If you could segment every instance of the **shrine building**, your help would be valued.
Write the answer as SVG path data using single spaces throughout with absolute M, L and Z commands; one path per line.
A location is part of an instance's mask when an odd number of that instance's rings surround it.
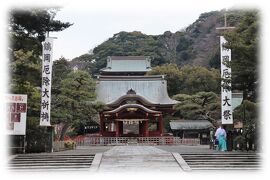
M 103 102 L 108 107 L 102 112 L 100 112 L 100 135 L 107 137 L 134 137 L 163 136 L 163 117 L 165 113 L 173 113 L 172 106 L 178 102 L 169 98 L 167 90 L 167 84 L 164 75 L 146 75 L 147 71 L 151 71 L 151 62 L 149 57 L 137 56 L 112 56 L 107 58 L 107 66 L 100 70 L 100 75 L 97 76 L 97 87 L 96 85 L 97 100 Z

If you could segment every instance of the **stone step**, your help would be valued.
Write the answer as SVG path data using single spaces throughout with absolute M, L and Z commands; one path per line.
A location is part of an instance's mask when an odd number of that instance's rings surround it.
M 230 163 L 232 162 L 239 163 L 243 162 L 241 163 L 261 163 L 261 161 L 257 160 L 240 160 L 242 159 L 238 160 L 240 159 L 234 160 L 225 160 L 227 161 L 221 160 L 211 160 L 211 159 L 206 161 L 204 160 L 186 160 L 186 162 L 191 163 L 195 162 L 200 163 L 206 162 L 207 163 Z
M 66 156 L 59 155 L 55 155 L 47 156 L 49 155 L 44 155 L 36 156 L 38 155 L 32 156 L 28 155 L 24 156 L 20 155 L 15 157 L 18 158 L 29 158 L 27 159 L 32 158 L 81 158 L 90 157 L 94 157 L 94 155 L 84 155 L 72 156 L 64 155 Z
M 235 153 L 231 152 L 219 152 L 221 151 L 215 152 L 216 151 L 209 153 L 199 153 L 201 152 L 195 153 L 190 153 L 186 152 L 181 154 L 190 155 L 241 155 L 239 156 L 244 155 L 260 155 L 263 153 L 253 153 L 255 152 L 249 153 L 243 153 L 239 152 Z
M 208 156 L 204 157 L 196 157 L 182 156 L 184 158 L 188 160 L 191 159 L 252 159 L 256 160 L 257 159 L 261 159 L 258 157 L 228 157 L 224 156 L 220 157 L 219 156 L 213 157 L 206 157 Z
M 232 165 L 236 164 L 234 165 L 240 165 L 251 164 L 256 165 L 261 163 L 255 162 L 222 162 L 222 164 L 227 164 Z M 219 162 L 188 162 L 189 165 L 192 166 L 190 165 L 195 165 L 200 164 L 198 165 L 202 164 L 200 165 L 208 164 L 210 165 L 215 164 L 213 165 L 217 164 L 217 165 L 221 163 Z
M 256 167 L 249 168 L 251 167 L 238 167 L 240 168 L 232 167 L 213 167 L 215 168 L 211 167 L 202 167 L 200 168 L 192 168 L 193 172 L 194 170 L 197 171 L 210 171 L 208 170 L 214 171 L 212 170 L 221 171 L 225 170 L 232 171 L 244 171 L 242 170 L 254 171 L 252 170 L 256 171 L 262 169 L 259 167 L 254 168 Z
M 210 155 L 206 154 L 194 155 L 195 154 L 190 155 L 186 154 L 180 154 L 183 156 L 198 157 L 206 157 L 204 156 L 211 157 L 215 157 L 219 156 L 220 157 L 224 156 L 229 157 L 260 157 L 260 155 L 235 155 L 221 154 L 214 154 Z
M 261 168 L 261 159 L 259 154 L 255 153 L 240 153 L 242 154 L 233 153 L 233 154 L 225 152 L 226 153 L 204 154 L 191 154 L 187 153 L 181 154 L 183 158 L 192 170 L 257 170 Z
M 244 167 L 248 166 L 246 167 L 253 166 L 262 166 L 258 164 L 253 165 L 255 164 L 240 164 L 242 165 L 236 164 L 193 164 L 188 166 L 193 167 L 199 167 L 197 166 L 202 167 L 231 167 L 235 166 Z
M 44 163 L 44 162 L 48 163 L 59 162 L 65 163 L 80 162 L 89 162 L 93 161 L 93 159 L 81 160 L 74 160 L 71 159 L 67 160 L 21 160 L 17 161 L 19 160 L 9 162 L 9 164 L 22 163 Z
M 19 169 L 56 169 L 54 170 L 59 169 L 68 169 L 73 168 L 71 169 L 86 168 L 90 168 L 90 166 L 88 165 L 81 165 L 79 166 L 60 166 L 56 167 L 52 166 L 38 166 L 22 167 L 9 167 L 9 169 L 14 169 L 12 170 Z
M 66 154 L 66 155 L 53 154 L 47 155 L 49 154 L 34 154 L 36 155 L 30 154 L 32 155 L 26 154 L 28 155 L 19 155 L 13 159 L 9 161 L 9 169 L 14 170 L 63 170 L 67 169 L 68 170 L 72 169 L 74 170 L 90 168 L 91 165 L 95 155 L 91 154 L 92 155 L 84 155 L 86 154 L 80 155 L 70 155 Z
M 34 160 L 38 161 L 51 160 L 64 160 L 62 161 L 67 160 L 79 160 L 77 161 L 82 160 L 90 160 L 94 159 L 94 157 L 80 158 L 71 158 L 68 157 L 64 158 L 14 158 L 13 161 L 15 160 L 18 161 L 36 161 Z
M 89 165 L 90 167 L 91 163 L 67 163 L 69 164 L 65 163 L 49 163 L 43 162 L 45 163 L 36 163 L 20 164 L 14 164 L 10 165 L 13 167 L 26 166 L 68 166 L 79 165 L 77 166 L 84 165 Z

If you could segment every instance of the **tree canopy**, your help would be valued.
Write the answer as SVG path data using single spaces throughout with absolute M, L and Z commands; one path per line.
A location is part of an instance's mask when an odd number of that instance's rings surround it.
M 22 49 L 25 50 L 33 50 L 36 54 L 41 55 L 41 42 L 45 40 L 46 32 L 53 32 L 62 31 L 71 26 L 72 24 L 68 22 L 63 22 L 54 19 L 58 9 L 54 8 L 38 8 L 34 9 L 33 8 L 29 9 L 12 9 L 10 13 L 9 26 L 12 45 L 11 47 L 14 51 Z
M 93 118 L 95 113 L 96 115 L 98 110 L 102 108 L 102 104 L 95 101 L 96 97 L 95 92 L 95 82 L 88 73 L 84 71 L 76 70 L 71 72 L 67 74 L 65 78 L 61 80 L 59 88 L 59 94 L 55 95 L 52 102 L 52 111 L 53 123 L 57 124 L 61 123 L 65 125 L 64 126 L 60 138 L 62 141 L 68 127 L 75 127 L 81 124 L 85 124 L 90 122 L 95 123 Z
M 239 26 L 237 26 L 235 31 L 232 31 L 225 34 L 225 38 L 227 39 L 228 43 L 228 47 L 232 49 L 232 59 L 231 63 L 232 71 L 232 83 L 233 89 L 237 89 L 243 91 L 244 99 L 247 99 L 248 96 L 250 96 L 250 100 L 254 101 L 256 98 L 256 90 L 258 83 L 258 62 L 259 34 L 258 36 L 259 28 L 259 15 L 258 11 L 254 10 L 245 12 L 243 17 L 240 21 Z
M 9 93 L 18 94 L 27 94 L 28 96 L 26 141 L 27 139 L 27 151 L 36 152 L 43 151 L 47 133 L 45 129 L 38 126 L 39 125 L 40 109 L 41 72 L 41 63 L 42 61 L 40 57 L 41 53 L 41 43 L 44 39 L 47 32 L 50 31 L 61 31 L 67 28 L 72 24 L 68 23 L 64 23 L 58 20 L 54 20 L 57 9 L 47 8 L 45 9 L 12 9 L 10 13 L 9 24 L 9 31 L 10 43 L 8 48 L 10 56 L 10 60 L 8 65 L 10 73 Z
M 175 110 L 174 116 L 175 116 L 181 119 L 197 120 L 198 119 L 206 119 L 213 123 L 215 125 L 220 118 L 221 113 L 220 104 L 220 98 L 213 92 L 199 92 L 197 93 L 192 95 L 182 94 L 178 94 L 172 97 L 174 99 L 180 102 L 174 106 L 174 110 Z
M 214 69 L 210 69 L 210 70 L 204 67 L 194 66 L 189 66 L 187 65 L 180 68 L 175 64 L 166 64 L 160 66 L 154 67 L 151 71 L 146 74 L 151 75 L 165 75 L 166 81 L 167 79 L 168 92 L 170 96 L 181 93 L 189 94 L 193 94 L 202 91 L 210 92 L 211 91 L 218 93 L 220 92 L 220 80 L 219 75 L 220 77 L 218 70 Z

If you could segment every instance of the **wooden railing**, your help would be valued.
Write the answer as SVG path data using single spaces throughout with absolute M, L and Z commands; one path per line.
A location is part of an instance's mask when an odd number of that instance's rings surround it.
M 187 145 L 198 145 L 200 144 L 200 140 L 199 138 L 189 139 L 182 139 L 179 137 L 85 137 L 84 139 L 78 140 L 76 142 L 77 146 L 83 146 L 102 145 L 125 145 L 129 144 L 144 145 L 182 145 L 180 144 Z

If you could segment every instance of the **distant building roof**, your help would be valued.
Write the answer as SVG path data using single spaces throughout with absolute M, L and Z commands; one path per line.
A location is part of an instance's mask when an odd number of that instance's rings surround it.
M 213 127 L 215 127 L 207 120 L 173 120 L 169 123 L 172 130 L 194 130 L 207 129 Z
M 233 110 L 242 103 L 243 99 L 243 93 L 232 93 L 232 108 Z
M 143 72 L 147 72 L 151 70 L 151 62 L 149 57 L 139 56 L 109 56 L 107 59 L 107 66 L 99 71 L 104 72 Z
M 132 91 L 138 95 L 144 98 L 149 102 L 153 104 L 168 105 L 175 105 L 178 101 L 173 100 L 168 96 L 167 89 L 167 83 L 163 76 L 98 76 L 97 81 L 96 91 L 97 95 L 97 100 L 102 102 L 106 104 L 110 104 L 114 102 L 121 97 L 126 95 Z

